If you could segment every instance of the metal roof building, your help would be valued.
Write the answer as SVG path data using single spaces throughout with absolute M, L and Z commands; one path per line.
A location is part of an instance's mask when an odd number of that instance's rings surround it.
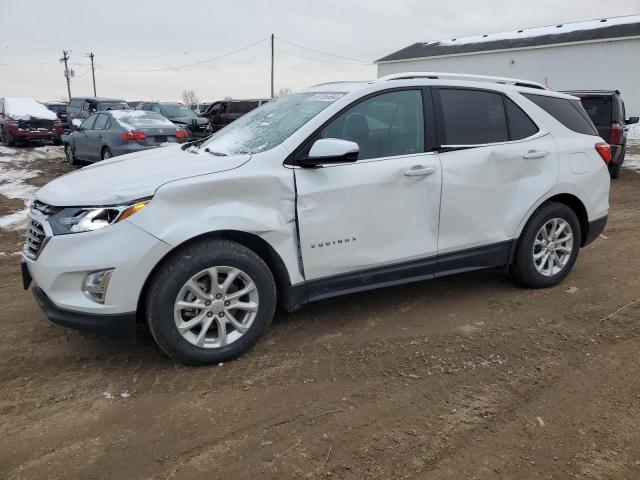
M 640 15 L 633 15 L 561 24 L 496 33 L 489 33 L 435 41 L 417 42 L 377 60 L 378 76 L 405 71 L 430 71 L 494 75 L 532 80 L 544 83 L 554 90 L 621 90 L 628 116 L 640 114 Z

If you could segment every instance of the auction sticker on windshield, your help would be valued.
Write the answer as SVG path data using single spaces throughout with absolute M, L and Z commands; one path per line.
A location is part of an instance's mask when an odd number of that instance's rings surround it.
M 344 95 L 344 93 L 320 93 L 322 94 L 317 94 L 310 97 L 307 101 L 314 101 L 333 102 L 335 101 Z

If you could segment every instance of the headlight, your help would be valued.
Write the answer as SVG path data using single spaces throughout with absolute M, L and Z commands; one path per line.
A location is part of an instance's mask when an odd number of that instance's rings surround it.
M 68 207 L 63 209 L 49 217 L 49 222 L 55 235 L 85 232 L 100 229 L 112 224 L 122 221 L 146 207 L 150 200 L 148 199 L 126 205 L 105 207 Z

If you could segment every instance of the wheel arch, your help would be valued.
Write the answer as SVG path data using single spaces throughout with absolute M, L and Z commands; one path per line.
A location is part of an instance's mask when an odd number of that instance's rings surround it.
M 290 312 L 299 302 L 292 298 L 290 277 L 284 262 L 274 248 L 265 240 L 257 235 L 237 230 L 218 230 L 204 233 L 188 239 L 175 246 L 160 259 L 146 277 L 138 298 L 137 310 L 139 319 L 143 319 L 146 307 L 145 301 L 150 281 L 158 270 L 166 261 L 180 250 L 185 248 L 192 244 L 205 239 L 226 240 L 235 242 L 242 245 L 256 253 L 267 265 L 273 274 L 276 285 L 278 307 Z
M 552 202 L 564 204 L 570 208 L 576 215 L 580 224 L 581 235 L 580 242 L 581 247 L 584 246 L 588 238 L 589 230 L 589 222 L 588 213 L 585 205 L 579 197 L 570 193 L 563 192 L 555 194 L 543 199 L 535 207 L 530 210 L 518 229 L 518 234 L 513 243 L 509 259 L 509 263 L 511 263 L 515 254 L 516 248 L 525 225 L 529 222 L 530 218 L 541 208 L 545 205 Z

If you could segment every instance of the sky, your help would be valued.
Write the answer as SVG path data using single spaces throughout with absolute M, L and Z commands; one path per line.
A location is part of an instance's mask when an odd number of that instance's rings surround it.
M 17 96 L 48 100 L 67 99 L 67 88 L 60 59 L 63 48 L 70 51 L 70 66 L 76 74 L 71 83 L 71 93 L 75 96 L 92 95 L 93 91 L 88 52 L 95 53 L 97 95 L 134 100 L 181 101 L 183 90 L 193 90 L 202 102 L 226 98 L 268 98 L 270 94 L 270 34 L 275 34 L 275 90 L 286 89 L 298 90 L 325 81 L 371 79 L 376 77 L 376 67 L 371 62 L 412 43 L 582 20 L 640 13 L 638 0 L 607 2 L 600 0 L 485 0 L 481 1 L 443 0 L 270 0 L 203 1 L 133 0 L 86 1 L 2 0 L 0 11 L 0 96 Z

